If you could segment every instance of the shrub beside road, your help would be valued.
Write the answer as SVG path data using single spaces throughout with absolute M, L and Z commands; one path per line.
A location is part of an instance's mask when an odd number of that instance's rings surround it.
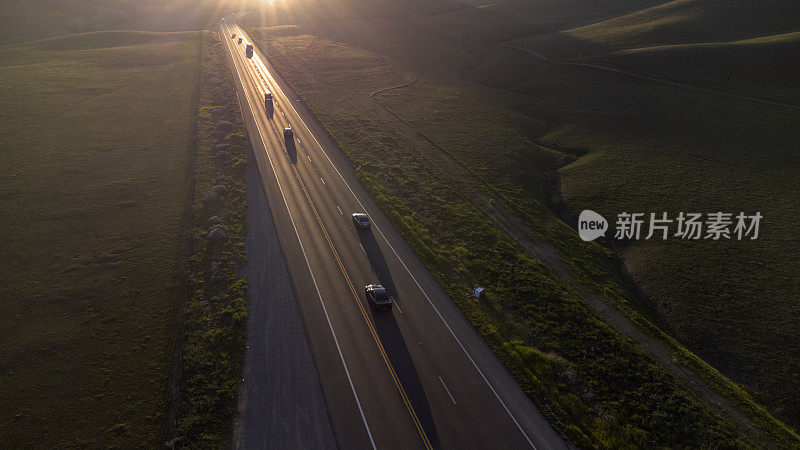
M 206 30 L 203 34 L 201 85 L 197 130 L 197 152 L 194 169 L 194 197 L 189 249 L 189 296 L 186 306 L 183 369 L 177 427 L 176 443 L 182 446 L 207 445 L 224 447 L 229 440 L 231 418 L 236 410 L 238 389 L 241 373 L 247 321 L 247 287 L 244 273 L 246 262 L 245 248 L 247 203 L 246 180 L 248 143 L 233 83 L 219 38 Z

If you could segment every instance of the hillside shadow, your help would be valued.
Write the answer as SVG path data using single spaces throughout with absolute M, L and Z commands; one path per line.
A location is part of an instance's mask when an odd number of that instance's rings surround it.
M 365 301 L 370 309 L 377 333 L 401 383 L 433 447 L 439 447 L 438 435 L 427 398 L 419 378 L 419 376 L 400 329 L 394 315 L 400 312 L 396 306 L 399 304 L 397 292 L 388 264 L 374 236 L 370 230 L 357 230 L 361 244 L 376 276 L 376 281 L 384 286 L 389 294 L 393 297 L 395 304 L 394 312 L 379 312 L 372 309 L 369 301 Z

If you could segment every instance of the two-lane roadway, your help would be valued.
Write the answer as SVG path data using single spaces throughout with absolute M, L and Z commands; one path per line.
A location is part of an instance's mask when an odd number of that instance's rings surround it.
M 340 448 L 564 448 L 564 443 L 546 421 L 359 184 L 349 162 L 256 47 L 252 59 L 245 55 L 246 44 L 254 42 L 229 16 L 221 21 L 219 29 L 237 87 L 239 99 L 258 168 L 302 316 L 334 433 Z M 391 312 L 373 312 L 363 293 L 363 286 L 374 283 L 384 284 L 396 302 Z M 371 230 L 356 230 L 349 214 L 366 211 L 374 224 Z M 295 137 L 284 138 L 283 129 L 291 126 Z M 273 102 L 265 105 L 264 93 L 272 92 Z M 270 379 L 246 381 L 250 383 L 270 383 Z

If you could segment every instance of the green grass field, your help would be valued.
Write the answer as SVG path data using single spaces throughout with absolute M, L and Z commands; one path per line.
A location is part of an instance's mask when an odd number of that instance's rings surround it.
M 251 9 L 261 4 L 256 0 L 58 0 L 3 0 L 0 10 L 0 45 L 12 43 L 27 42 L 35 39 L 93 31 L 115 30 L 170 31 L 189 31 L 212 26 L 217 23 L 222 16 L 231 12 Z
M 4 162 L 0 170 L 0 203 L 4 227 L 0 260 L 0 309 L 3 319 L 0 337 L 0 443 L 12 447 L 157 447 L 163 445 L 169 405 L 170 370 L 174 349 L 185 215 L 188 197 L 198 65 L 198 33 L 99 32 L 0 47 L 0 132 Z
M 528 253 L 488 216 L 487 198 L 513 205 L 514 211 L 576 264 L 575 271 L 608 289 L 625 292 L 608 273 L 609 260 L 599 247 L 580 245 L 574 233 L 547 208 L 539 175 L 576 160 L 564 147 L 560 151 L 540 144 L 540 137 L 550 129 L 548 123 L 496 105 L 483 89 L 421 78 L 397 70 L 385 57 L 303 33 L 306 27 L 258 30 L 256 39 L 335 138 L 356 167 L 360 165 L 359 177 L 422 259 L 548 417 L 575 442 L 584 447 L 607 447 L 657 445 L 684 446 L 746 446 L 768 441 L 775 445 L 790 445 L 798 439 L 725 378 L 697 363 L 691 367 L 727 394 L 761 433 L 741 432 L 729 417 L 719 414 L 707 401 L 673 378 L 628 341 L 605 324 L 553 270 Z M 488 288 L 489 300 L 478 303 L 464 300 L 464 293 L 474 281 Z M 644 411 L 656 420 L 644 420 L 638 411 Z M 686 351 L 675 346 L 676 356 Z M 396 84 L 402 88 L 381 90 Z M 509 95 L 502 98 L 513 105 Z

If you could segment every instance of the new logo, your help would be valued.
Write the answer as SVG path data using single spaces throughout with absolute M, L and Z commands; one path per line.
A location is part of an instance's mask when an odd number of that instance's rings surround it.
M 589 210 L 584 210 L 579 214 L 578 227 L 579 235 L 583 241 L 592 241 L 604 235 L 608 227 L 608 223 L 605 218 L 596 212 Z

